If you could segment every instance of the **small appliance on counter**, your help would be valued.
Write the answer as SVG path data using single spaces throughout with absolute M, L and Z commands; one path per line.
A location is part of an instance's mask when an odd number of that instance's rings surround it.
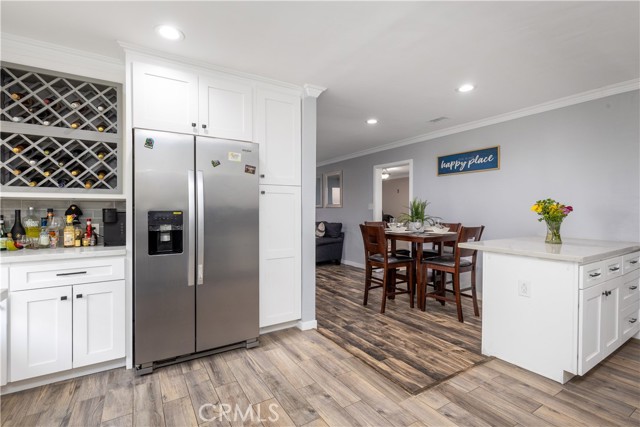
M 105 208 L 103 211 L 103 238 L 104 246 L 126 246 L 126 212 L 120 212 L 113 208 Z

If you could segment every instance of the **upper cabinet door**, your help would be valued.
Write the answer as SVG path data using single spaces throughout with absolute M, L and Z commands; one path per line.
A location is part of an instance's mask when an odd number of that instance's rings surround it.
M 301 185 L 301 101 L 300 96 L 286 94 L 262 88 L 257 90 L 256 133 L 256 140 L 260 145 L 260 184 L 285 185 Z
M 199 84 L 200 88 L 200 106 L 199 113 L 200 119 L 198 132 L 200 135 L 247 141 L 253 141 L 252 123 L 253 115 L 253 89 L 251 84 L 217 79 L 201 75 Z
M 196 133 L 198 117 L 198 78 L 195 74 L 155 65 L 140 63 L 133 63 L 133 92 L 133 127 L 170 131 L 184 133 Z

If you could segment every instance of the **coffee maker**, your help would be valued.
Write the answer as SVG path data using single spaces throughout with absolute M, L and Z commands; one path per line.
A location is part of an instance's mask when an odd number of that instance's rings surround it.
M 103 238 L 104 246 L 126 246 L 126 212 L 120 212 L 113 208 L 103 209 Z

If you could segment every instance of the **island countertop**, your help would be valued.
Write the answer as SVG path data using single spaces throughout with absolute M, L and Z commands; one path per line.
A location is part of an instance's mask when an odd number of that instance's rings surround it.
M 562 244 L 545 244 L 543 236 L 534 236 L 532 237 L 524 237 L 460 243 L 460 247 L 482 251 L 561 261 L 566 261 L 584 264 L 622 255 L 640 250 L 640 242 L 623 242 L 564 238 Z
M 3 251 L 0 256 L 0 265 L 4 265 L 27 262 L 52 261 L 113 256 L 122 256 L 126 255 L 126 246 L 94 246 L 92 247 L 81 247 L 50 249 L 23 249 L 16 251 Z

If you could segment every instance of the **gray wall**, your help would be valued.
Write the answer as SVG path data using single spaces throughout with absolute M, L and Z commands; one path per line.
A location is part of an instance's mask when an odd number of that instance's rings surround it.
M 363 249 L 358 224 L 373 217 L 369 206 L 373 201 L 373 165 L 413 159 L 414 196 L 431 201 L 428 214 L 440 216 L 446 221 L 457 221 L 469 226 L 482 224 L 486 226 L 483 239 L 490 239 L 534 235 L 543 236 L 546 230 L 544 223 L 539 223 L 530 206 L 538 199 L 549 197 L 573 206 L 575 210 L 563 221 L 562 237 L 624 241 L 640 241 L 640 166 L 639 91 L 633 91 L 402 147 L 319 167 L 318 173 L 342 170 L 344 190 L 343 208 L 317 208 L 317 220 L 343 222 L 346 235 L 344 259 L 348 263 L 363 264 Z M 437 177 L 436 156 L 495 146 L 501 146 L 501 170 Z

